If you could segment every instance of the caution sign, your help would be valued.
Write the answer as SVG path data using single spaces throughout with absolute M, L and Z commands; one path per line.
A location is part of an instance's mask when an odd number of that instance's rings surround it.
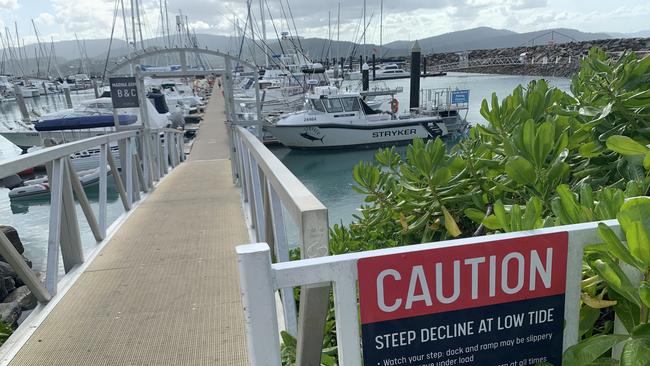
M 533 365 L 544 362 L 560 365 L 562 355 L 568 234 L 564 232 L 519 238 L 367 258 L 358 261 L 360 309 L 362 332 L 364 366 L 418 365 L 427 366 L 469 365 L 494 366 L 518 366 Z
M 135 77 L 114 77 L 109 79 L 110 89 L 113 108 L 135 108 L 139 106 L 136 79 Z

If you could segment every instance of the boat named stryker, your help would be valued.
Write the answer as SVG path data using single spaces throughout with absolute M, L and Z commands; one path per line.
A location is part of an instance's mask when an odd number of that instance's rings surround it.
M 369 107 L 358 93 L 325 94 L 324 93 L 308 94 L 304 111 L 287 114 L 268 121 L 264 128 L 287 147 L 301 149 L 349 148 L 366 148 L 391 145 L 407 144 L 415 138 L 429 139 L 466 132 L 468 128 L 466 120 L 457 113 L 466 107 L 457 108 L 452 106 L 442 109 L 427 108 L 423 110 L 401 115 L 395 112 L 384 112 L 375 110 Z

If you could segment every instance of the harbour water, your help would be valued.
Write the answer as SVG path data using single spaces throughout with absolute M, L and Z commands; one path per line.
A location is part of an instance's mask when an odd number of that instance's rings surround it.
M 330 223 L 349 222 L 357 208 L 362 204 L 363 197 L 353 191 L 352 169 L 360 160 L 373 160 L 374 150 L 348 151 L 298 151 L 279 147 L 271 149 L 283 162 L 329 209 Z M 36 269 L 44 268 L 48 232 L 49 198 L 16 202 L 10 202 L 7 188 L 0 188 L 0 225 L 11 225 L 17 228 L 25 247 L 25 256 L 32 260 Z M 449 87 L 470 90 L 470 106 L 467 118 L 471 123 L 481 123 L 482 119 L 479 112 L 481 101 L 495 91 L 500 99 L 511 93 L 517 85 L 527 83 L 536 77 L 468 74 L 454 73 L 444 77 L 426 78 L 421 81 L 421 88 L 444 88 Z M 61 94 L 40 97 L 28 100 L 28 109 L 42 113 L 65 108 L 65 101 Z M 108 211 L 109 222 L 113 221 L 124 211 L 115 191 L 110 185 L 109 178 Z M 15 102 L 0 104 L 0 122 L 10 123 L 20 117 Z M 89 247 L 95 244 L 93 237 L 80 209 L 77 213 L 84 246 Z M 394 80 L 385 82 L 388 87 L 404 86 L 404 92 L 396 96 L 402 109 L 408 106 L 408 80 Z M 20 154 L 20 150 L 0 136 L 0 161 Z M 551 84 L 566 90 L 570 81 L 562 78 L 546 78 Z M 98 208 L 97 187 L 86 189 L 96 213 Z M 94 97 L 93 93 L 73 94 L 73 103 Z

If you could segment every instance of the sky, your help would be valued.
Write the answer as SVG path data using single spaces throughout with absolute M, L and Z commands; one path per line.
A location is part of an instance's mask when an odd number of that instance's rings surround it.
M 630 33 L 649 29 L 650 1 L 646 0 L 396 0 L 383 2 L 383 42 L 419 39 L 449 32 L 483 26 L 525 32 L 558 27 L 578 29 L 587 32 L 611 32 Z M 131 32 L 130 6 L 131 0 L 0 0 L 0 29 L 5 35 L 5 27 L 10 28 L 11 38 L 15 37 L 15 23 L 18 23 L 18 34 L 27 44 L 36 42 L 32 18 L 42 40 L 75 40 L 75 35 L 80 39 L 110 38 L 116 1 L 124 3 L 129 31 Z M 363 13 L 363 0 L 278 0 L 263 0 L 268 38 L 275 38 L 274 24 L 278 32 L 292 28 L 287 1 L 300 36 L 327 38 L 330 27 L 333 40 L 337 37 L 337 8 L 340 3 L 340 40 L 360 40 L 359 30 Z M 198 33 L 233 35 L 236 21 L 244 25 L 247 13 L 246 0 L 233 1 L 215 0 L 167 0 L 170 26 L 173 34 L 176 26 L 175 15 L 181 11 L 189 20 L 190 26 Z M 144 38 L 162 35 L 160 4 L 163 0 L 139 0 Z M 366 0 L 367 42 L 380 43 L 380 0 Z M 252 9 L 257 38 L 260 34 L 260 0 L 253 0 Z M 121 16 L 123 10 L 118 6 L 119 17 L 115 29 L 115 37 L 124 39 L 124 23 Z

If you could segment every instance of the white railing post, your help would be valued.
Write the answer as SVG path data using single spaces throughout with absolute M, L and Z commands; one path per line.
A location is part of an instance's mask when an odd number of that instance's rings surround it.
M 337 278 L 334 283 L 334 303 L 336 318 L 336 330 L 339 361 L 339 366 L 361 366 L 361 354 L 359 324 L 356 280 L 357 280 L 356 266 L 348 266 L 348 268 L 340 269 L 336 274 Z
M 100 144 L 99 170 L 100 168 L 99 177 L 99 212 L 98 217 L 99 225 L 102 237 L 106 239 L 107 223 L 107 186 L 108 176 L 107 162 L 108 144 Z M 111 172 L 114 174 L 119 174 L 116 172 Z
M 126 175 L 126 181 L 127 199 L 130 207 L 133 205 L 134 199 L 134 192 L 133 169 L 133 148 L 130 139 L 126 139 L 126 152 L 125 161 L 122 167 L 125 171 Z
M 83 250 L 81 242 L 80 232 L 76 212 L 76 206 L 74 198 L 70 176 L 68 173 L 71 169 L 68 158 L 64 158 L 62 162 L 64 171 L 62 182 L 62 208 L 60 240 L 61 254 L 66 274 L 76 265 L 83 263 Z
M 162 154 L 164 159 L 163 166 L 163 170 L 165 174 L 169 171 L 170 155 L 170 134 L 164 130 L 163 134 L 164 138 L 163 147 L 163 154 Z
M 265 221 L 263 216 L 264 214 L 262 187 L 262 178 L 261 178 L 258 165 L 255 159 L 251 155 L 251 166 L 253 194 L 253 202 L 250 206 L 254 206 L 254 217 L 251 219 L 255 220 L 256 225 L 255 225 L 257 236 L 257 242 L 266 242 Z
M 297 365 L 316 365 L 320 362 L 325 325 L 329 304 L 329 298 L 330 288 L 329 284 L 315 284 L 301 287 L 298 332 L 297 357 Z M 314 258 L 328 255 L 328 218 L 327 209 L 302 212 L 300 220 L 301 250 L 302 258 Z
M 288 262 L 290 259 L 288 242 L 285 231 L 284 220 L 282 209 L 282 204 L 274 188 L 269 184 L 269 197 L 271 206 L 272 226 L 273 230 L 275 255 L 277 262 Z M 285 324 L 285 328 L 292 336 L 297 337 L 297 316 L 293 288 L 280 288 L 283 306 L 283 312 Z
M 251 366 L 281 366 L 279 334 L 275 303 L 275 289 L 271 264 L 270 248 L 265 243 L 238 246 L 236 250 L 238 259 L 242 297 L 247 343 L 248 359 Z
M 52 162 L 49 182 L 50 182 L 51 201 L 50 208 L 49 225 L 48 244 L 46 274 L 46 280 L 45 284 L 49 294 L 55 295 L 57 292 L 60 242 L 62 206 L 63 177 L 65 170 L 64 159 L 57 159 Z

